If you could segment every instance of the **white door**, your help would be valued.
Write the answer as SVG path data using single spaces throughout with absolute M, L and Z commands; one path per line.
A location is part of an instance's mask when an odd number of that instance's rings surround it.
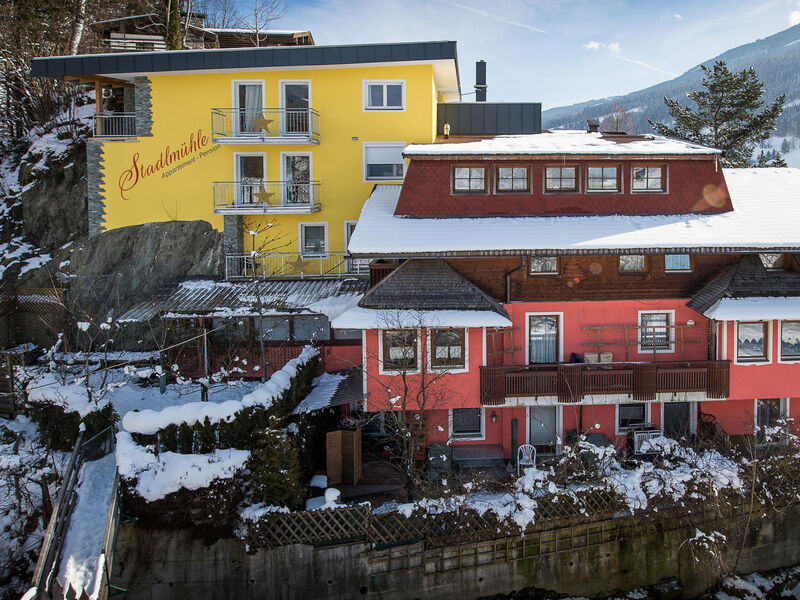
M 346 265 L 348 273 L 359 274 L 365 274 L 369 272 L 369 259 L 348 259 Z M 345 226 L 346 230 L 346 238 L 345 251 L 347 251 L 352 235 L 356 228 L 357 222 L 346 222 Z
M 281 128 L 284 134 L 308 135 L 309 131 L 310 119 L 309 120 L 310 98 L 310 89 L 308 83 L 300 82 L 287 82 L 282 84 L 282 106 L 285 112 Z
M 263 86 L 259 83 L 236 83 L 235 95 L 236 105 L 233 117 L 234 135 L 245 135 L 258 134 L 260 131 L 256 122 L 262 115 L 263 109 Z

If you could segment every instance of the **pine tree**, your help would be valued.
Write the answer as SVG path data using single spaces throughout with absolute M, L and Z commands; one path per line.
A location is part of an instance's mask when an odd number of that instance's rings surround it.
M 182 48 L 181 31 L 180 0 L 167 0 L 169 10 L 168 15 L 166 45 L 168 50 L 176 50 Z
M 756 112 L 764 105 L 763 94 L 764 86 L 752 67 L 732 74 L 724 61 L 716 61 L 712 67 L 702 66 L 705 76 L 702 83 L 705 89 L 689 92 L 688 97 L 698 105 L 696 109 L 682 105 L 677 101 L 665 97 L 664 101 L 674 121 L 674 126 L 649 121 L 657 133 L 722 150 L 724 154 L 722 161 L 724 166 L 739 167 L 752 165 L 753 151 L 758 143 L 769 138 L 771 132 L 775 130 L 775 123 L 782 112 L 785 95 L 781 95 L 760 112 Z
M 781 148 L 781 152 L 784 154 L 789 153 L 791 149 L 788 139 L 789 138 L 784 138 L 782 142 Z

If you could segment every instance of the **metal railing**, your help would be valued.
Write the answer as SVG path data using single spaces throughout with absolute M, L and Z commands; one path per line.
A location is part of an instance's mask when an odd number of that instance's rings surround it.
M 251 181 L 217 182 L 213 183 L 213 202 L 215 214 L 246 214 L 253 213 L 264 214 L 284 212 L 289 213 L 312 213 L 320 210 L 319 193 L 319 182 L 313 181 L 305 182 L 250 180 Z
M 341 277 L 349 275 L 367 275 L 369 268 L 368 261 L 347 258 L 346 252 L 327 252 L 323 254 L 308 255 L 297 252 L 287 253 L 268 253 L 230 254 L 226 255 L 226 279 L 261 278 L 269 279 L 286 278 L 327 277 Z
M 69 528 L 71 517 L 78 500 L 77 487 L 79 482 L 81 468 L 85 462 L 99 459 L 114 451 L 115 445 L 115 426 L 112 425 L 85 442 L 82 430 L 78 435 L 68 464 L 64 472 L 58 495 L 49 520 L 32 580 L 32 587 L 37 589 L 36 600 L 61 598 L 65 596 L 65 591 L 57 578 L 63 547 Z
M 109 113 L 107 114 L 99 114 L 93 116 L 93 137 L 136 137 L 135 113 Z
M 503 405 L 506 398 L 527 397 L 557 397 L 559 402 L 580 402 L 583 395 L 628 394 L 634 402 L 653 401 L 658 393 L 703 392 L 710 398 L 725 398 L 729 395 L 730 361 L 685 361 L 657 363 L 549 364 L 519 366 L 480 367 L 481 399 L 483 405 Z
M 212 138 L 214 142 L 237 141 L 244 139 L 249 143 L 292 143 L 319 143 L 319 113 L 312 109 L 269 108 L 265 109 L 231 108 L 213 108 L 211 113 L 212 123 Z

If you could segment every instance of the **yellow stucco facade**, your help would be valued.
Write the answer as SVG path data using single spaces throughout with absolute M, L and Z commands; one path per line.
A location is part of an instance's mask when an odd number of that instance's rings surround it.
M 149 74 L 152 123 L 151 136 L 103 141 L 101 183 L 104 204 L 104 229 L 110 229 L 154 221 L 203 219 L 222 232 L 223 216 L 214 213 L 213 183 L 237 180 L 236 154 L 264 155 L 266 180 L 281 180 L 283 153 L 311 154 L 311 179 L 318 182 L 319 211 L 302 214 L 243 215 L 243 250 L 275 250 L 293 253 L 298 250 L 299 223 L 317 222 L 327 224 L 327 248 L 331 251 L 345 251 L 345 222 L 357 220 L 363 203 L 375 184 L 394 182 L 366 180 L 364 164 L 364 143 L 375 142 L 430 143 L 435 135 L 438 92 L 432 64 L 395 64 L 316 67 L 300 70 L 262 70 Z M 263 83 L 263 107 L 281 107 L 282 82 L 308 82 L 311 108 L 318 112 L 319 142 L 280 143 L 268 137 L 268 143 L 231 140 L 215 143 L 212 134 L 212 109 L 236 107 L 235 83 L 243 81 Z M 365 85 L 367 81 L 403 82 L 404 105 L 402 110 L 365 110 Z

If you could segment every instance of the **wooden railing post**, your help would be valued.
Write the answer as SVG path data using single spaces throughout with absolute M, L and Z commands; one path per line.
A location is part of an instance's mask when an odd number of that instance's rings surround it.
M 583 376 L 581 364 L 559 364 L 557 368 L 557 393 L 559 402 L 565 403 L 580 402 L 583 394 Z
M 657 384 L 657 366 L 654 364 L 637 364 L 633 366 L 633 400 L 637 402 L 644 402 L 656 400 Z

